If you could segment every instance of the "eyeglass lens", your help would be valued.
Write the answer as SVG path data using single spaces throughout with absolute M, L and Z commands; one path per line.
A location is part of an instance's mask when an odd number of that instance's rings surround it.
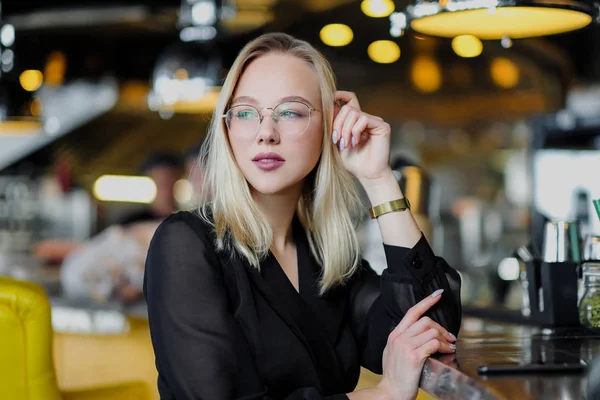
M 298 135 L 303 133 L 310 123 L 311 111 L 309 106 L 300 102 L 285 102 L 274 108 L 271 117 L 275 124 L 277 131 L 282 134 L 293 135 Z M 237 105 L 230 108 L 226 115 L 226 122 L 229 129 L 233 134 L 244 135 L 255 135 L 259 129 L 261 121 L 261 115 L 257 108 L 250 105 Z

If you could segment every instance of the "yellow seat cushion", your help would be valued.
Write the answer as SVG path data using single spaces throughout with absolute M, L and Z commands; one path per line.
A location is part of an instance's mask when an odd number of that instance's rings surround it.
M 52 335 L 50 319 L 50 304 L 42 288 L 32 283 L 17 281 L 7 278 L 0 278 L 0 386 L 2 390 L 2 398 L 25 400 L 34 399 L 59 400 L 61 396 L 56 383 L 52 359 L 51 346 Z
M 125 382 L 126 378 L 118 377 L 110 382 L 103 382 L 103 386 L 84 387 L 80 385 L 68 392 L 61 393 L 57 384 L 52 350 L 53 338 L 51 319 L 51 306 L 44 290 L 39 286 L 33 283 L 0 277 L 0 399 L 16 400 L 145 400 L 153 398 L 151 387 L 156 387 L 155 383 L 150 384 L 141 379 L 130 379 Z M 81 369 L 85 361 L 94 362 L 87 349 L 80 349 L 79 353 L 73 356 L 72 369 Z M 108 356 L 119 349 L 104 349 Z M 91 368 L 88 374 L 93 374 L 95 370 Z

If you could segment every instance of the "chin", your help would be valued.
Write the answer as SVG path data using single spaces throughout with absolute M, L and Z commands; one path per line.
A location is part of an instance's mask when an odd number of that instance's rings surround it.
M 301 179 L 281 179 L 284 177 L 271 176 L 267 175 L 259 177 L 254 177 L 248 181 L 252 189 L 257 192 L 263 195 L 271 195 L 280 194 L 292 188 L 300 183 Z
M 250 183 L 251 188 L 255 191 L 263 195 L 273 195 L 278 194 L 283 192 L 291 186 L 287 185 L 281 184 L 274 182 L 267 182 L 261 181 L 263 182 L 258 182 Z

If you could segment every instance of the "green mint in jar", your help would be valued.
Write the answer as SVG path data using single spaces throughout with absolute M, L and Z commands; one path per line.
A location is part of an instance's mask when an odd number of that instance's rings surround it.
M 600 293 L 599 293 L 590 297 L 584 297 L 581 301 L 579 309 L 580 313 L 580 321 L 584 326 L 592 328 L 600 328 Z
M 582 268 L 583 272 L 583 277 L 584 291 L 579 304 L 579 315 L 580 323 L 585 327 L 596 330 L 596 329 L 600 329 L 600 263 L 596 262 L 588 262 L 583 264 Z

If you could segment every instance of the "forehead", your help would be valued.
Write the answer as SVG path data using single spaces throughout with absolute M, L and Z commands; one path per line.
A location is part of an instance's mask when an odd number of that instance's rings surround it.
M 233 96 L 233 100 L 238 97 L 246 96 L 254 98 L 257 105 L 265 107 L 273 106 L 281 99 L 292 96 L 299 96 L 305 98 L 315 106 L 320 106 L 320 94 L 318 76 L 308 63 L 294 56 L 283 54 L 267 54 L 252 61 L 246 68 L 239 80 Z

